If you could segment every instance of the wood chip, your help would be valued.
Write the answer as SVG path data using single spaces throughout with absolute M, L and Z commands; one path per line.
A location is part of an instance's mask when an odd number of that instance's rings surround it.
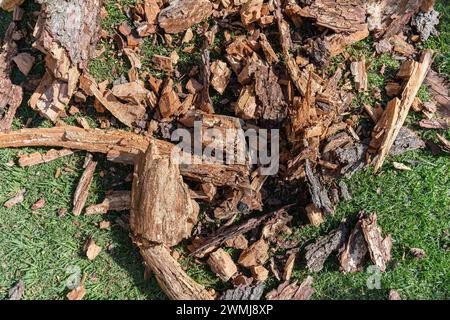
M 269 271 L 267 269 L 260 265 L 256 265 L 258 266 L 252 266 L 250 269 L 252 275 L 256 282 L 262 282 L 266 281 L 269 275 Z
M 263 265 L 267 260 L 269 258 L 268 253 L 269 248 L 266 242 L 262 238 L 251 245 L 246 249 L 242 252 L 237 262 L 242 266 L 248 268 L 258 265 Z
M 228 67 L 226 63 L 220 60 L 215 60 L 211 65 L 211 85 L 215 90 L 221 94 L 223 94 L 226 89 L 227 86 L 231 76 L 231 71 Z
M 351 71 L 354 78 L 355 86 L 356 90 L 360 92 L 364 92 L 367 90 L 368 86 L 368 80 L 367 76 L 365 59 L 364 58 L 361 60 L 356 62 L 352 62 L 350 66 Z
M 23 75 L 27 76 L 31 70 L 35 62 L 35 58 L 31 55 L 27 53 L 20 53 L 13 58 L 13 60 L 16 64 L 20 71 L 21 71 Z
M 207 261 L 208 264 L 211 268 L 212 272 L 216 274 L 221 280 L 225 282 L 229 280 L 237 271 L 237 267 L 228 253 L 222 249 L 219 249 L 211 253 Z
M 24 188 L 20 189 L 16 192 L 15 196 L 4 203 L 4 207 L 9 208 L 21 203 L 24 201 L 24 195 L 26 191 Z
M 101 252 L 102 248 L 96 244 L 92 237 L 93 236 L 89 236 L 85 243 L 84 250 L 87 258 L 91 261 L 93 261 L 98 255 Z
M 411 171 L 412 169 L 404 164 L 402 164 L 404 163 L 394 162 L 392 163 L 395 169 L 402 171 Z
M 313 226 L 317 227 L 321 225 L 324 221 L 323 218 L 322 211 L 313 204 L 311 203 L 312 204 L 308 204 L 305 208 L 308 219 Z

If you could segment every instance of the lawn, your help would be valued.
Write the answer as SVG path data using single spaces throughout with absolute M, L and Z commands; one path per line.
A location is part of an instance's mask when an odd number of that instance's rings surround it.
M 81 173 L 85 152 L 80 152 L 49 163 L 22 169 L 17 164 L 18 154 L 46 150 L 37 148 L 0 149 L 0 299 L 6 298 L 11 287 L 21 279 L 26 287 L 23 299 L 66 299 L 68 279 L 76 272 L 87 273 L 85 299 L 160 299 L 164 297 L 154 278 L 146 279 L 142 259 L 128 236 L 128 232 L 115 221 L 127 212 L 113 213 L 102 216 L 74 216 L 71 212 L 72 197 Z M 371 170 L 361 171 L 346 181 L 353 199 L 341 203 L 335 213 L 319 228 L 295 225 L 292 238 L 300 241 L 300 245 L 325 233 L 338 225 L 343 218 L 354 222 L 359 211 L 376 212 L 383 231 L 393 237 L 393 258 L 388 270 L 380 276 L 380 285 L 375 288 L 371 285 L 378 278 L 367 263 L 365 272 L 344 275 L 340 272 L 336 256 L 328 260 L 323 271 L 314 275 L 316 291 L 312 299 L 387 299 L 390 289 L 396 289 L 404 299 L 450 299 L 450 249 L 449 220 L 450 160 L 446 155 L 434 156 L 429 150 L 413 151 L 389 160 L 380 174 L 374 175 Z M 100 202 L 106 190 L 130 189 L 132 185 L 124 180 L 132 168 L 107 162 L 102 155 L 95 155 L 99 162 L 87 204 Z M 438 2 L 437 9 L 444 15 L 440 27 L 441 37 L 433 37 L 422 45 L 439 51 L 434 68 L 447 77 L 449 72 L 449 19 L 448 8 L 443 0 Z M 126 74 L 127 61 L 107 50 L 102 56 L 91 62 L 90 69 L 98 80 L 114 79 Z M 205 266 L 200 266 L 188 259 L 182 262 L 188 268 L 188 273 L 199 282 L 218 289 L 225 287 Z M 375 57 L 369 72 L 370 86 L 383 86 L 384 80 L 376 72 L 383 63 L 395 72 L 400 66 L 388 56 Z M 31 118 L 33 127 L 50 126 L 23 103 L 14 122 L 14 129 L 20 129 Z M 104 22 L 107 31 L 127 17 L 114 5 L 115 1 L 107 0 L 106 7 L 110 15 Z M 83 253 L 83 244 L 90 234 L 103 250 L 94 261 L 89 261 Z M 8 209 L 2 205 L 22 188 L 26 190 L 25 199 L 21 204 Z M 353 55 L 370 55 L 370 39 L 351 47 L 348 52 Z M 147 68 L 152 72 L 148 62 L 154 53 L 164 49 L 146 42 L 143 49 Z M 9 14 L 0 11 L 0 39 L 11 19 Z M 294 277 L 302 280 L 308 274 L 302 262 L 295 265 Z M 27 14 L 21 25 L 32 24 L 32 11 L 37 9 L 34 4 L 26 4 Z M 391 164 L 392 160 L 404 163 L 411 167 L 412 171 L 397 171 Z M 410 254 L 410 248 L 421 248 L 427 253 L 421 261 Z M 42 197 L 46 202 L 43 208 L 33 211 L 30 207 Z M 88 106 L 83 112 L 93 126 L 98 125 L 90 113 L 92 107 Z M 39 60 L 31 72 L 37 75 L 42 73 L 43 63 Z M 412 113 L 407 123 L 416 130 L 415 121 L 421 117 Z M 103 220 L 111 221 L 111 229 L 100 229 L 98 225 Z M 433 139 L 436 132 L 419 132 L 424 138 Z M 19 84 L 24 80 L 16 69 L 13 80 Z M 29 38 L 20 50 L 31 50 Z M 188 63 L 189 59 L 180 53 L 180 63 Z M 277 283 L 270 278 L 267 282 L 268 289 Z M 423 100 L 428 96 L 424 88 L 421 92 Z M 67 209 L 67 213 L 60 216 L 61 209 Z M 355 103 L 373 102 L 361 101 L 359 96 Z M 73 118 L 68 118 L 67 123 L 73 123 Z M 448 137 L 450 132 L 440 132 Z M 213 97 L 213 101 L 219 101 L 219 97 Z M 129 0 L 121 2 L 133 3 Z

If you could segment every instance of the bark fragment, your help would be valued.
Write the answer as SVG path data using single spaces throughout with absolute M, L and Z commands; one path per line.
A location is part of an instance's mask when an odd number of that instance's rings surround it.
M 266 295 L 266 300 L 309 300 L 309 299 L 315 291 L 312 287 L 313 277 L 309 276 L 298 286 L 297 281 L 290 283 L 287 281 L 281 284 L 275 289 L 270 292 Z
M 358 272 L 363 270 L 363 264 L 368 251 L 366 243 L 363 232 L 361 226 L 362 223 L 360 219 L 357 223 L 350 235 L 345 248 L 339 257 L 341 269 L 344 273 L 353 272 Z
M 177 165 L 168 157 L 160 157 L 156 145 L 151 143 L 144 156 L 142 155 L 140 161 L 135 165 L 132 196 L 132 206 L 130 220 L 130 224 L 132 228 L 135 239 L 143 239 L 147 242 L 163 244 L 170 246 L 178 244 L 181 240 L 190 236 L 193 226 L 196 222 L 199 209 L 198 204 L 190 198 L 188 188 L 184 183 Z
M 168 33 L 179 33 L 184 31 L 196 24 L 209 17 L 212 13 L 213 7 L 210 1 L 206 0 L 171 0 L 169 6 L 160 11 L 158 19 L 159 25 Z
M 347 239 L 348 231 L 349 231 L 347 226 L 345 223 L 341 223 L 339 227 L 331 231 L 331 232 L 324 236 L 319 237 L 315 242 L 305 247 L 306 252 L 305 256 L 308 270 L 312 272 L 318 272 L 322 270 L 326 260 L 332 252 L 336 251 L 341 250 Z
M 12 68 L 12 60 L 17 51 L 17 46 L 13 39 L 13 35 L 16 30 L 16 26 L 15 23 L 11 23 L 6 31 L 0 55 L 0 133 L 10 130 L 16 112 L 22 101 L 23 91 L 21 87 L 13 84 L 10 79 Z
M 219 249 L 211 253 L 208 258 L 207 262 L 213 272 L 223 281 L 227 281 L 237 272 L 237 268 L 231 257 L 227 252 L 220 248 Z
M 377 215 L 373 213 L 361 219 L 361 226 L 364 237 L 366 241 L 369 253 L 372 260 L 379 269 L 383 272 L 386 270 L 387 264 L 391 258 L 391 254 L 392 240 L 390 236 L 385 237 L 387 238 L 382 238 L 381 229 L 377 223 Z

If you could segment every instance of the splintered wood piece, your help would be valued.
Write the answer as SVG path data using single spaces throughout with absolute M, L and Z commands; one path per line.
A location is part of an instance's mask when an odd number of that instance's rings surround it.
M 80 80 L 80 87 L 86 94 L 95 96 L 95 97 L 101 104 L 104 107 L 115 117 L 121 122 L 127 126 L 132 127 L 141 120 L 143 119 L 146 113 L 146 109 L 145 106 L 138 104 L 133 104 L 129 103 L 125 104 L 121 102 L 115 97 L 111 91 L 107 90 L 105 94 L 101 92 L 98 85 L 95 81 L 91 76 L 87 74 L 83 74 Z
M 307 215 L 308 219 L 313 226 L 317 227 L 321 225 L 324 221 L 323 219 L 322 210 L 321 210 L 318 208 L 312 203 L 310 204 L 308 204 L 305 208 Z
M 90 206 L 86 208 L 85 213 L 87 215 L 105 214 L 109 211 L 123 211 L 131 209 L 131 191 L 112 191 L 114 192 L 107 193 L 102 203 Z
M 25 155 L 19 155 L 19 158 L 18 162 L 19 166 L 23 167 L 36 165 L 38 164 L 50 162 L 57 159 L 65 156 L 72 155 L 74 152 L 70 150 L 66 149 L 58 150 L 52 149 L 45 153 L 43 153 L 37 152 Z
M 383 239 L 382 236 L 381 229 L 377 223 L 377 215 L 374 213 L 367 216 L 361 217 L 361 226 L 364 237 L 366 241 L 369 253 L 372 260 L 375 264 L 382 272 L 386 271 L 387 264 L 391 258 L 391 254 L 392 240 L 390 235 Z
M 256 113 L 257 109 L 256 96 L 254 91 L 254 87 L 250 85 L 244 86 L 241 90 L 240 95 L 236 103 L 235 108 L 235 114 L 245 120 L 256 119 Z
M 207 113 L 214 113 L 213 103 L 211 99 L 209 90 L 211 82 L 211 74 L 210 47 L 213 45 L 216 34 L 218 31 L 218 26 L 214 25 L 212 28 L 203 35 L 202 52 L 201 57 L 202 63 L 200 67 L 200 72 L 202 79 L 202 89 L 200 95 L 200 104 L 199 108 Z
M 154 274 L 160 286 L 169 298 L 175 300 L 214 300 L 214 296 L 210 293 L 201 285 L 197 283 L 185 273 L 180 264 L 172 256 L 166 246 L 162 245 L 153 245 L 140 248 L 141 255 L 142 255 L 146 264 Z
M 118 130 L 83 129 L 78 127 L 68 126 L 63 127 L 24 129 L 2 134 L 0 136 L 0 148 L 13 147 L 59 147 L 77 150 L 83 150 L 94 153 L 102 153 L 107 154 L 108 160 L 121 163 L 130 164 L 134 164 L 137 157 L 140 152 L 145 152 L 151 140 L 158 144 L 158 149 L 162 155 L 171 155 L 173 151 L 174 145 L 165 141 L 154 139 L 129 132 Z M 243 185 L 248 185 L 249 175 L 249 169 L 247 165 L 231 164 L 232 165 L 221 164 L 195 163 L 196 159 L 194 159 L 192 164 L 180 164 L 180 170 L 183 176 L 187 178 L 205 183 L 211 183 L 217 186 L 229 186 L 237 188 Z
M 289 281 L 292 275 L 293 269 L 294 268 L 296 255 L 293 253 L 289 255 L 289 256 L 284 267 L 282 278 L 285 281 Z
M 320 237 L 314 242 L 305 247 L 306 252 L 305 256 L 308 270 L 312 272 L 318 272 L 322 270 L 326 260 L 332 252 L 340 250 L 345 244 L 349 230 L 345 223 L 341 223 L 339 227 L 333 230 L 326 235 Z
M 313 281 L 313 277 L 309 276 L 298 286 L 297 281 L 290 283 L 287 281 L 281 284 L 275 289 L 269 292 L 266 296 L 266 300 L 309 300 L 309 299 L 315 291 L 312 287 Z
M 363 92 L 367 90 L 368 84 L 368 80 L 367 76 L 365 59 L 364 58 L 361 60 L 356 62 L 352 62 L 350 67 L 352 74 L 353 75 L 356 89 L 360 92 Z
M 363 264 L 367 255 L 368 251 L 366 243 L 363 232 L 361 226 L 361 221 L 360 219 L 352 231 L 347 242 L 346 246 L 344 250 L 339 257 L 341 269 L 344 273 L 353 272 L 358 272 L 363 270 Z
M 210 254 L 207 263 L 211 268 L 212 272 L 216 274 L 221 280 L 225 282 L 229 280 L 233 275 L 237 273 L 237 267 L 233 261 L 231 257 L 227 252 L 220 248 Z
M 12 60 L 17 52 L 17 46 L 13 39 L 13 35 L 16 30 L 16 23 L 11 23 L 5 33 L 4 42 L 0 52 L 0 133 L 10 130 L 16 112 L 19 106 L 21 105 L 23 97 L 23 91 L 21 87 L 13 84 L 11 81 L 10 77 L 12 69 Z
M 175 245 L 184 239 L 190 237 L 193 225 L 196 223 L 199 210 L 198 204 L 190 198 L 188 187 L 184 183 L 178 167 L 168 156 L 164 157 L 160 157 L 156 144 L 151 142 L 146 152 L 135 165 L 132 193 L 132 204 L 130 218 L 130 225 L 135 238 L 147 242 L 164 244 L 170 247 Z
M 142 81 L 133 81 L 131 82 L 114 85 L 111 90 L 112 94 L 117 98 L 132 104 L 141 105 L 149 105 L 152 107 L 154 107 L 156 103 L 156 98 L 153 93 L 146 89 Z
M 226 63 L 220 60 L 215 60 L 211 65 L 211 74 L 212 76 L 211 81 L 211 85 L 215 90 L 221 94 L 223 94 L 227 86 L 231 76 L 231 71 L 228 67 Z
M 227 240 L 234 238 L 251 230 L 257 227 L 268 218 L 292 206 L 293 205 L 288 205 L 278 210 L 265 214 L 260 217 L 256 218 L 252 218 L 239 224 L 235 224 L 230 226 L 226 226 L 218 229 L 217 231 L 206 238 L 201 245 L 194 250 L 189 256 L 195 256 L 205 252 L 209 249 L 218 246 Z
M 170 2 L 169 6 L 163 9 L 159 14 L 158 21 L 160 26 L 168 33 L 179 33 L 185 31 L 189 28 L 207 18 L 213 13 L 213 7 L 210 1 L 206 0 L 174 0 Z
M 269 258 L 268 253 L 269 246 L 264 239 L 260 239 L 254 243 L 249 247 L 242 252 L 239 258 L 238 263 L 242 266 L 248 268 L 258 265 L 263 265 L 267 260 Z
M 386 157 L 389 153 L 405 121 L 409 111 L 420 88 L 427 74 L 432 62 L 433 51 L 427 48 L 423 53 L 420 59 L 419 63 L 414 63 L 411 75 L 404 88 L 400 100 L 396 98 L 390 102 L 385 112 L 374 130 L 372 137 L 371 147 L 377 149 L 377 157 L 374 170 L 375 172 L 379 171 Z
M 97 165 L 97 161 L 94 161 L 92 155 L 88 154 L 86 157 L 84 167 L 84 171 L 80 179 L 74 194 L 73 205 L 73 213 L 76 217 L 80 215 L 86 202 L 87 198 L 89 194 L 89 189 L 91 184 L 93 180 L 95 169 Z

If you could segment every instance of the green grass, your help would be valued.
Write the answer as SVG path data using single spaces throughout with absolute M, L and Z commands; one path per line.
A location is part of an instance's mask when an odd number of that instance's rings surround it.
M 88 275 L 86 282 L 87 299 L 159 299 L 164 297 L 154 278 L 145 281 L 142 259 L 129 238 L 128 233 L 114 222 L 124 213 L 113 213 L 102 216 L 73 216 L 71 209 L 72 196 L 82 171 L 81 167 L 85 154 L 81 152 L 49 163 L 27 168 L 6 165 L 11 161 L 17 161 L 18 154 L 46 150 L 27 148 L 22 150 L 6 149 L 0 151 L 0 299 L 5 298 L 10 288 L 21 278 L 26 284 L 24 299 L 64 299 L 68 291 L 66 282 L 70 275 L 68 271 L 75 267 Z M 393 259 L 388 271 L 381 275 L 381 288 L 372 290 L 367 287 L 367 281 L 372 274 L 367 272 L 343 275 L 339 270 L 336 255 L 329 258 L 322 273 L 314 274 L 316 292 L 312 299 L 387 299 L 389 289 L 397 289 L 405 299 L 448 299 L 450 290 L 449 258 L 449 176 L 450 160 L 444 156 L 433 156 L 427 151 L 415 151 L 394 159 L 414 168 L 409 172 L 399 172 L 387 161 L 380 175 L 373 175 L 371 170 L 360 172 L 346 181 L 352 194 L 352 200 L 340 204 L 335 215 L 331 217 L 319 228 L 300 225 L 296 218 L 292 239 L 299 240 L 300 247 L 335 227 L 343 217 L 354 222 L 359 211 L 376 212 L 384 234 L 391 234 L 394 240 Z M 101 201 L 106 190 L 130 189 L 130 183 L 122 183 L 131 168 L 109 163 L 101 155 L 96 155 L 99 162 L 88 200 L 89 204 Z M 369 65 L 369 86 L 383 88 L 387 79 L 397 72 L 400 63 L 387 54 L 372 58 L 372 40 L 368 39 L 350 47 L 349 52 L 354 57 L 365 56 Z M 113 45 L 104 42 L 106 50 L 104 54 L 90 63 L 90 71 L 99 81 L 108 80 L 112 81 L 127 73 L 128 65 L 127 58 L 116 54 Z M 145 70 L 159 77 L 166 77 L 164 73 L 155 73 L 150 62 L 153 54 L 168 54 L 176 49 L 180 56 L 180 71 L 189 70 L 193 60 L 177 48 L 166 48 L 158 38 L 156 42 L 146 40 L 142 48 L 142 57 Z M 216 278 L 205 264 L 197 264 L 194 259 L 182 259 L 182 264 L 193 278 L 209 287 L 219 290 L 230 287 Z M 441 36 L 431 38 L 422 45 L 439 51 L 434 68 L 443 73 L 448 73 L 448 22 L 440 25 Z M 105 4 L 109 16 L 102 22 L 109 33 L 127 17 L 117 3 L 132 5 L 132 0 L 115 1 L 109 0 Z M 14 122 L 14 129 L 22 128 L 29 117 L 33 119 L 32 126 L 51 126 L 23 103 Z M 99 256 L 91 263 L 82 252 L 83 243 L 90 234 L 103 249 Z M 3 208 L 3 203 L 12 197 L 21 188 L 27 189 L 24 202 L 10 209 Z M 299 261 L 294 268 L 294 278 L 302 280 L 307 276 L 303 261 Z M 422 261 L 414 258 L 408 253 L 411 247 L 423 248 L 428 255 Z M 0 11 L 0 36 L 4 34 L 12 16 Z M 89 104 L 82 112 L 93 127 L 99 125 L 93 116 L 92 108 Z M 40 197 L 46 200 L 45 207 L 33 213 L 30 208 Z M 110 230 L 100 230 L 97 224 L 104 219 L 113 222 Z M 374 103 L 370 96 L 357 96 L 355 104 Z M 411 114 L 407 123 L 414 128 L 419 115 Z M 425 101 L 430 98 L 426 89 L 421 89 L 419 96 Z M 420 131 L 425 138 L 434 138 L 434 131 Z M 23 81 L 16 69 L 13 77 L 16 83 Z M 60 217 L 57 213 L 60 208 L 67 208 L 67 215 Z M 273 278 L 267 281 L 268 289 L 278 284 Z M 437 8 L 442 12 L 448 9 L 439 1 Z M 387 67 L 383 77 L 378 72 L 383 64 Z M 213 101 L 218 102 L 222 97 L 212 93 Z M 62 169 L 62 176 L 55 179 L 55 171 Z M 32 72 L 41 73 L 43 68 L 35 67 Z M 198 49 L 200 41 L 197 36 L 194 40 Z M 74 123 L 73 117 L 66 119 L 66 123 Z M 183 254 L 184 244 L 176 249 Z M 99 174 L 102 170 L 108 173 L 103 177 Z M 449 21 L 447 12 L 442 21 Z M 194 60 L 200 59 L 197 49 Z M 233 258 L 240 252 L 232 251 Z M 232 97 L 229 91 L 223 95 Z

